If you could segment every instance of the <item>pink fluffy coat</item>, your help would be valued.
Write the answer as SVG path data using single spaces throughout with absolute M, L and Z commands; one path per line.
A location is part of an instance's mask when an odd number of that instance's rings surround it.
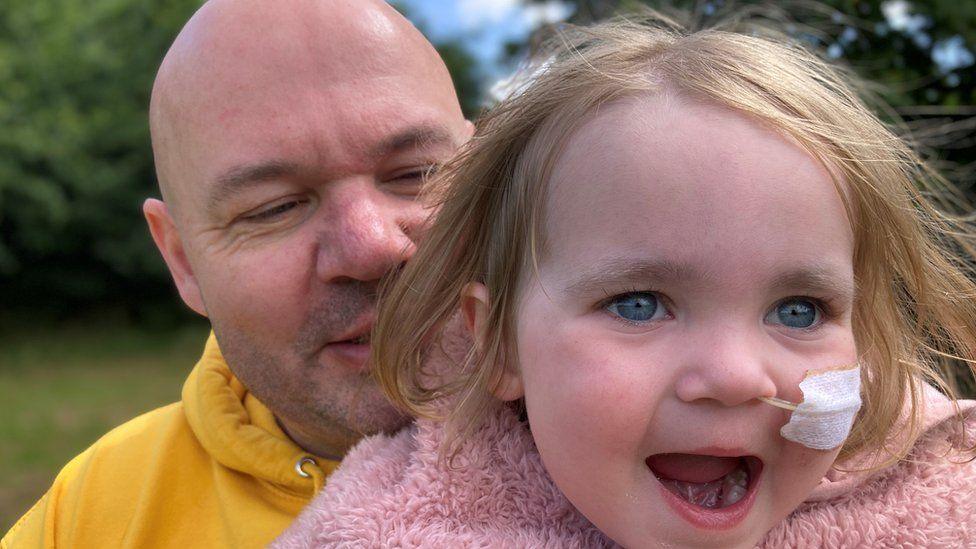
M 441 424 L 423 419 L 393 436 L 376 436 L 363 440 L 347 456 L 321 492 L 273 546 L 282 549 L 321 547 L 445 547 L 538 548 L 611 547 L 616 545 L 578 513 L 548 477 L 528 429 L 509 409 L 500 409 L 461 449 L 451 468 L 438 461 L 438 448 L 445 434 Z M 799 547 L 826 548 L 976 547 L 976 463 L 958 455 L 946 459 L 947 450 L 964 432 L 948 401 L 931 391 L 926 408 L 925 431 L 906 460 L 875 473 L 842 473 L 832 469 L 803 504 L 765 536 L 758 546 L 765 548 Z M 963 402 L 967 417 L 965 430 L 971 446 L 976 429 L 976 402 Z

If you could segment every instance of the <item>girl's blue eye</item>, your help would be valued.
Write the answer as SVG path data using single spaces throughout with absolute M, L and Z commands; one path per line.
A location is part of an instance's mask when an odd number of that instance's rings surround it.
M 820 322 L 821 314 L 816 304 L 812 301 L 808 299 L 798 298 L 791 298 L 781 302 L 771 311 L 767 317 L 767 322 L 774 324 L 781 324 L 787 327 L 800 329 L 809 328 Z
M 650 292 L 633 292 L 616 296 L 608 301 L 605 308 L 613 314 L 631 322 L 646 322 L 660 317 L 665 311 L 657 295 Z

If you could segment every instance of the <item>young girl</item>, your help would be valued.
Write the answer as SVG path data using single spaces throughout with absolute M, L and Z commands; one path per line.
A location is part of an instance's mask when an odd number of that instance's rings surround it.
M 953 198 L 914 153 L 865 107 L 838 72 L 794 44 L 714 29 L 690 33 L 662 23 L 617 21 L 564 33 L 524 85 L 485 117 L 468 149 L 436 178 L 431 191 L 440 209 L 421 246 L 386 297 L 373 341 L 376 376 L 394 401 L 419 418 L 415 427 L 391 437 L 369 438 L 351 452 L 315 502 L 279 541 L 280 546 L 677 547 L 812 547 L 975 546 L 976 538 L 973 402 L 953 400 L 947 371 L 976 357 L 976 291 L 963 258 L 974 258 L 972 228 L 936 210 Z M 768 404 L 816 400 L 799 386 L 807 375 L 837 370 L 854 373 L 853 395 L 829 385 L 826 397 L 861 398 L 861 409 L 826 450 L 785 436 L 797 413 Z M 813 416 L 815 435 L 839 433 Z

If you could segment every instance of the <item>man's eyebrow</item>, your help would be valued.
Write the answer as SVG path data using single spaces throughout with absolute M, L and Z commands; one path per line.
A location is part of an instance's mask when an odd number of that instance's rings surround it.
M 375 145 L 371 151 L 374 157 L 382 157 L 413 148 L 420 148 L 433 145 L 455 144 L 455 140 L 452 134 L 445 128 L 439 125 L 429 124 L 422 124 L 404 129 L 387 137 Z
M 564 287 L 566 292 L 580 296 L 590 295 L 605 288 L 611 284 L 631 284 L 635 285 L 650 282 L 663 283 L 677 281 L 702 280 L 710 278 L 709 274 L 700 271 L 690 266 L 666 260 L 641 260 L 613 258 L 594 265 L 569 281 Z
M 299 170 L 298 166 L 294 163 L 278 160 L 270 160 L 261 162 L 233 167 L 218 175 L 209 194 L 208 204 L 212 207 L 220 203 L 250 185 L 261 182 L 297 174 Z

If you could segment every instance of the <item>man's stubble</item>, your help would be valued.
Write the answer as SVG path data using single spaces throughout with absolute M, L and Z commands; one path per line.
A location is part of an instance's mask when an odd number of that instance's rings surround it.
M 375 314 L 377 283 L 351 280 L 340 284 L 330 284 L 328 296 L 309 306 L 309 311 L 289 346 L 274 347 L 250 337 L 247 330 L 236 329 L 231 322 L 213 322 L 213 328 L 229 368 L 253 394 L 272 411 L 279 420 L 301 426 L 307 432 L 321 431 L 326 438 L 342 437 L 354 440 L 366 435 L 395 431 L 408 421 L 389 403 L 368 370 L 356 371 L 342 364 L 325 362 L 320 359 L 320 353 L 327 343 L 340 337 L 365 315 Z M 274 348 L 285 348 L 287 355 L 275 356 Z

